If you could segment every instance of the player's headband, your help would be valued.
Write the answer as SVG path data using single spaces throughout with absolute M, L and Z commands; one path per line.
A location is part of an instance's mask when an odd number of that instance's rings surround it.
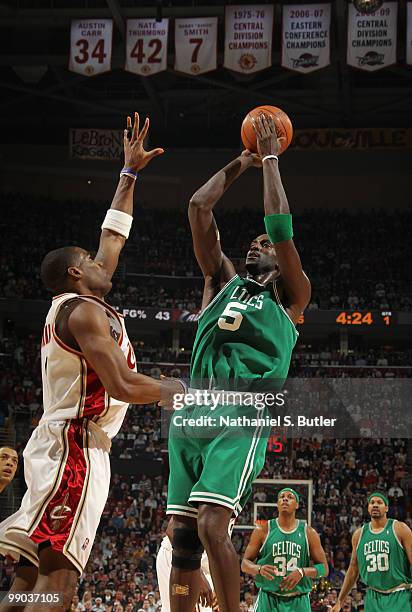
M 279 491 L 278 496 L 278 500 L 282 493 L 287 491 L 292 493 L 295 497 L 298 503 L 300 502 L 300 497 L 299 495 L 294 489 L 286 487 Z
M 379 492 L 372 492 L 368 497 L 368 503 L 370 503 L 370 500 L 374 497 L 378 497 L 382 499 L 385 503 L 385 505 L 389 506 L 389 501 L 388 499 L 383 493 Z

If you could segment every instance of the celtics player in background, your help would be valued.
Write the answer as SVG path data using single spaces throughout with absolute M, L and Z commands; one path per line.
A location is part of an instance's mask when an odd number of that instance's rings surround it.
M 202 308 L 192 354 L 190 384 L 197 389 L 243 390 L 256 392 L 263 388 L 279 390 L 287 375 L 297 335 L 295 325 L 310 299 L 310 283 L 303 271 L 299 255 L 294 245 L 290 210 L 279 172 L 277 154 L 280 149 L 273 119 L 262 116 L 255 121 L 258 155 L 245 151 L 216 174 L 192 196 L 189 207 L 189 218 L 196 257 L 205 279 Z M 263 426 L 246 427 L 236 434 L 231 427 L 223 427 L 217 431 L 209 431 L 205 428 L 182 425 L 182 417 L 219 417 L 229 414 L 245 417 L 265 416 L 267 402 L 260 411 L 256 406 L 220 405 L 212 412 L 207 404 L 186 407 L 173 415 L 169 435 L 169 458 L 170 470 L 167 513 L 174 516 L 173 549 L 170 594 L 172 612 L 192 612 L 199 595 L 199 570 L 202 553 L 206 548 L 220 612 L 238 612 L 240 603 L 240 574 L 237 554 L 228 534 L 230 517 L 238 515 L 251 493 L 252 483 L 263 468 L 269 430 Z M 251 166 L 263 167 L 265 231 L 252 239 L 246 258 L 246 277 L 238 276 L 232 263 L 223 253 L 213 208 L 232 182 Z
M 347 572 L 336 604 L 333 608 L 333 612 L 339 612 L 344 604 L 346 598 L 360 576 L 361 580 L 368 586 L 365 602 L 365 612 L 412 612 L 411 574 L 412 556 L 412 533 L 410 529 L 405 523 L 392 519 L 387 518 L 389 500 L 383 493 L 375 492 L 368 496 L 368 512 L 372 520 L 355 531 L 352 538 L 353 547 L 351 561 Z
M 312 579 L 328 575 L 328 563 L 317 532 L 303 521 L 296 518 L 296 512 L 299 506 L 299 494 L 291 488 L 284 488 L 279 492 L 277 503 L 279 516 L 258 527 L 253 531 L 242 561 L 242 570 L 254 577 L 259 590 L 255 606 L 255 612 L 311 612 L 309 594 L 312 588 Z M 314 566 L 309 565 L 310 559 L 314 561 Z

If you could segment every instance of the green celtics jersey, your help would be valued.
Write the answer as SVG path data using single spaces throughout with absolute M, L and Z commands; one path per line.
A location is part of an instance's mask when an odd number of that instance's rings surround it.
M 269 391 L 280 388 L 288 373 L 292 351 L 296 342 L 298 332 L 279 300 L 274 282 L 264 286 L 253 280 L 236 275 L 227 283 L 204 310 L 199 317 L 198 328 L 193 348 L 191 364 L 191 385 L 198 388 L 205 388 L 205 381 L 210 381 L 209 388 L 237 390 L 265 390 Z
M 308 567 L 310 559 L 309 548 L 306 531 L 307 527 L 306 522 L 298 519 L 296 527 L 292 532 L 287 532 L 281 529 L 277 519 L 273 519 L 268 522 L 268 534 L 259 552 L 257 560 L 257 564 L 262 565 L 272 565 L 277 568 L 278 574 L 273 580 L 269 580 L 259 574 L 255 576 L 256 585 L 264 590 L 282 594 L 287 596 L 289 591 L 280 591 L 280 585 L 283 579 L 297 568 Z M 293 590 L 293 593 L 309 593 L 312 589 L 312 580 L 307 577 L 303 577 Z
M 386 591 L 390 590 L 400 585 L 411 583 L 410 570 L 407 556 L 396 535 L 394 528 L 395 519 L 388 519 L 384 528 L 376 532 L 371 531 L 371 523 L 367 523 L 363 525 L 361 534 L 356 552 L 360 575 L 363 582 L 368 586 L 377 590 Z

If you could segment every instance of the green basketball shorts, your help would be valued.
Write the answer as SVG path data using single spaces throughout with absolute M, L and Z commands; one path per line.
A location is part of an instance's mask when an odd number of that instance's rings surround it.
M 365 600 L 365 612 L 412 612 L 412 591 L 407 589 L 386 594 L 380 593 L 370 588 L 368 588 Z
M 240 513 L 252 491 L 252 484 L 262 470 L 265 460 L 266 449 L 271 427 L 267 423 L 266 411 L 257 410 L 249 406 L 219 406 L 212 412 L 208 406 L 194 406 L 173 412 L 169 432 L 169 462 L 170 470 L 168 490 L 167 513 L 197 517 L 197 504 L 207 502 L 230 508 L 236 517 Z
M 310 612 L 311 610 L 309 595 L 308 593 L 291 597 L 280 596 L 275 593 L 264 591 L 260 588 L 254 607 L 254 612 Z

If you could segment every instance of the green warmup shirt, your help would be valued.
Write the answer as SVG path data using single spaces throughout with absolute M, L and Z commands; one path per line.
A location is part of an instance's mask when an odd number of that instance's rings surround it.
M 408 558 L 395 533 L 394 527 L 395 519 L 388 519 L 384 528 L 378 532 L 372 532 L 370 522 L 363 525 L 361 534 L 356 552 L 361 580 L 368 586 L 379 591 L 389 591 L 397 587 L 411 583 L 410 570 Z
M 287 532 L 281 529 L 277 519 L 273 519 L 268 522 L 268 535 L 260 550 L 256 563 L 260 565 L 272 565 L 276 567 L 279 575 L 272 580 L 269 580 L 259 574 L 255 576 L 255 582 L 258 587 L 264 590 L 286 596 L 290 595 L 292 592 L 298 595 L 311 592 L 312 588 L 312 580 L 307 577 L 303 577 L 298 584 L 294 587 L 293 591 L 280 591 L 280 585 L 283 579 L 297 568 L 309 567 L 310 561 L 309 547 L 307 537 L 307 526 L 305 521 L 297 520 L 297 526 L 293 531 Z
M 291 356 L 298 334 L 296 328 L 280 302 L 274 283 L 263 285 L 253 280 L 236 275 L 227 283 L 204 310 L 199 318 L 197 332 L 192 352 L 191 369 L 191 386 L 199 389 L 210 388 L 243 391 L 268 391 L 280 389 L 288 373 Z

